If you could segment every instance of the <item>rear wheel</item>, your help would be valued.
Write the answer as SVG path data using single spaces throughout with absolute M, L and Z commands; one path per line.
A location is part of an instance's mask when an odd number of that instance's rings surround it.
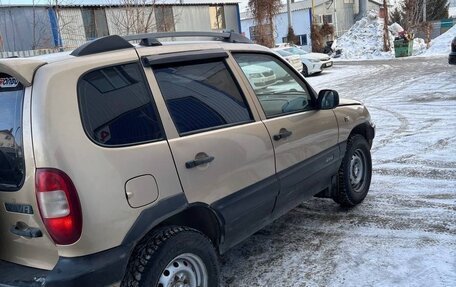
M 121 286 L 175 287 L 207 287 L 218 286 L 219 268 L 217 255 L 211 242 L 208 238 L 198 231 L 190 228 L 173 226 L 163 228 L 158 230 L 138 245 L 130 260 L 127 272 Z
M 348 140 L 346 153 L 338 173 L 338 190 L 332 199 L 343 206 L 352 207 L 362 202 L 365 198 L 369 190 L 371 180 L 372 168 L 370 149 L 368 143 L 364 137 L 360 135 L 354 135 Z

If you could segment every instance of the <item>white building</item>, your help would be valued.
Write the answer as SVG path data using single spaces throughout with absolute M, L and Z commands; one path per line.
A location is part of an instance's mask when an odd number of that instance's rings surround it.
M 449 0 L 449 17 L 451 17 L 456 18 L 456 0 Z
M 311 27 L 311 20 L 314 15 L 317 24 L 327 23 L 334 26 L 337 35 L 341 35 L 346 31 L 360 18 L 364 16 L 366 10 L 379 10 L 383 4 L 383 0 L 314 0 L 314 6 L 316 12 L 312 13 L 312 0 L 303 0 L 297 1 L 291 4 L 292 18 L 292 26 L 302 45 L 306 47 L 309 51 L 311 47 L 310 31 Z M 288 32 L 288 22 L 286 5 L 283 6 L 279 14 L 274 17 L 274 37 L 276 43 L 284 43 Z M 248 11 L 241 13 L 241 32 L 254 41 L 254 37 L 255 25 L 253 17 Z

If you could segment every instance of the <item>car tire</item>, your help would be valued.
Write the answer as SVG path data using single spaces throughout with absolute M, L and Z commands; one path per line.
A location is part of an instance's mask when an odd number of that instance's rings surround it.
M 212 243 L 205 235 L 194 229 L 176 226 L 160 228 L 140 242 L 131 257 L 128 265 L 127 270 L 121 285 L 123 287 L 139 287 L 146 286 L 153 287 L 176 286 L 208 287 L 219 286 L 219 266 L 218 257 Z
M 302 74 L 306 77 L 308 77 L 309 76 L 308 69 L 306 65 L 303 65 L 303 69 Z
M 333 197 L 334 201 L 345 207 L 352 207 L 362 202 L 367 195 L 370 186 L 372 173 L 372 164 L 369 144 L 363 136 L 359 135 L 354 135 L 348 139 L 346 152 L 338 172 L 338 187 Z

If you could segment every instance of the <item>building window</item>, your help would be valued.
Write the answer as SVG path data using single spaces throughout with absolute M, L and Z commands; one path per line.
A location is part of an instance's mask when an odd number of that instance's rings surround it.
M 330 14 L 326 15 L 322 15 L 321 18 L 321 23 L 324 24 L 331 24 L 333 23 L 332 19 L 332 15 Z
M 224 6 L 210 6 L 209 9 L 211 25 L 211 29 L 214 30 L 222 30 L 226 28 Z
M 159 5 L 161 6 L 156 6 L 155 10 L 156 26 L 157 32 L 171 32 L 175 31 L 175 26 L 174 19 L 173 10 L 172 6 L 171 6 Z
M 302 34 L 304 35 L 297 35 L 298 38 L 301 46 L 305 46 L 308 45 L 307 38 L 307 34 Z
M 347 4 L 353 4 L 354 2 L 354 0 L 344 0 L 344 3 Z

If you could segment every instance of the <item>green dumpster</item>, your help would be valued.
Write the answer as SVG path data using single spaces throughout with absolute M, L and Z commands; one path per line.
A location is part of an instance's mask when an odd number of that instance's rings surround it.
M 404 39 L 399 39 L 394 41 L 395 55 L 396 58 L 401 57 L 407 57 L 412 55 L 413 49 L 413 40 L 410 40 L 408 41 Z

